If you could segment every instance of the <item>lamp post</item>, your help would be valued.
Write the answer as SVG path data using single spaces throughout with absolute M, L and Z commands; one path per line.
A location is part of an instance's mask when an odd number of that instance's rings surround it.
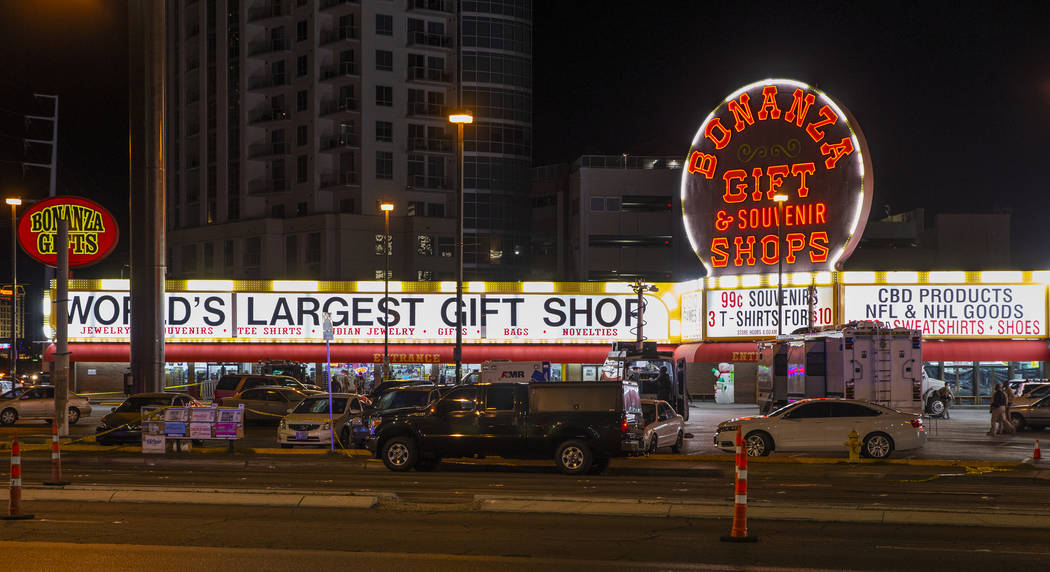
M 383 241 L 384 251 L 384 358 L 382 380 L 386 380 L 389 375 L 389 314 L 388 310 L 389 298 L 389 266 L 390 244 L 390 232 L 389 228 L 390 214 L 394 209 L 393 202 L 385 201 L 380 203 L 379 208 L 384 214 L 384 237 Z
M 473 116 L 463 110 L 449 115 L 449 121 L 457 126 L 457 134 L 458 140 L 457 153 L 459 177 L 458 192 L 456 256 L 457 260 L 456 305 L 456 344 L 454 352 L 455 370 L 455 383 L 459 384 L 462 379 L 462 319 L 463 295 L 464 207 L 464 125 L 473 122 Z
M 773 198 L 777 205 L 777 224 L 778 272 L 777 295 L 778 319 L 778 336 L 783 334 L 782 290 L 783 274 L 782 224 L 783 206 L 788 199 L 788 195 L 777 193 Z
M 11 347 L 10 351 L 11 363 L 11 375 L 13 383 L 17 383 L 17 358 L 18 354 L 17 343 L 17 310 L 18 306 L 17 299 L 17 217 L 16 212 L 17 208 L 22 202 L 20 198 L 8 198 L 4 201 L 11 206 L 11 261 L 12 283 L 12 310 L 10 323 L 11 331 Z

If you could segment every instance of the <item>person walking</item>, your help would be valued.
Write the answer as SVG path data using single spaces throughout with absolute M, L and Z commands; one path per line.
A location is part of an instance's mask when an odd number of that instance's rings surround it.
M 990 407 L 991 420 L 988 435 L 992 436 L 1000 434 L 1009 428 L 1012 433 L 1012 425 L 1006 417 L 1006 408 L 1007 400 L 1006 395 L 1002 388 L 1001 384 L 996 384 Z
M 1004 393 L 1006 397 L 1007 402 L 1005 411 L 1007 419 L 1010 419 L 1010 413 L 1015 400 L 1016 394 L 1014 390 L 1010 386 L 1008 382 L 1004 387 Z

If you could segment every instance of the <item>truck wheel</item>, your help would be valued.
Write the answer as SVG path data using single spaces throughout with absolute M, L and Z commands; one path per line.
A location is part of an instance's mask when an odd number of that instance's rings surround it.
M 944 401 L 935 397 L 931 397 L 927 403 L 927 411 L 931 416 L 938 417 L 943 416 L 947 407 Z
M 674 444 L 671 448 L 672 452 L 676 454 L 681 453 L 683 449 L 684 437 L 683 432 L 679 430 L 676 440 Z
M 1012 414 L 1010 419 L 1014 426 L 1016 432 L 1022 432 L 1026 430 L 1026 423 L 1022 415 L 1014 413 Z
M 402 436 L 398 436 L 390 439 L 384 443 L 382 450 L 382 458 L 385 465 L 389 470 L 397 472 L 403 472 L 411 470 L 416 465 L 418 456 L 417 446 L 414 440 L 408 437 Z
M 562 443 L 557 449 L 555 456 L 555 461 L 558 468 L 562 473 L 570 475 L 578 475 L 587 473 L 591 467 L 594 457 L 591 447 L 583 441 L 578 439 L 571 439 Z
M 603 473 L 608 467 L 610 463 L 611 459 L 608 457 L 598 457 L 594 459 L 594 460 L 587 474 L 596 475 Z
M 762 431 L 755 431 L 745 435 L 743 446 L 744 450 L 748 456 L 768 456 L 773 448 L 772 439 L 768 434 Z
M 878 432 L 874 432 L 865 437 L 861 450 L 861 454 L 866 457 L 880 459 L 888 457 L 893 450 L 893 446 L 892 439 L 884 433 Z
M 69 407 L 68 412 L 67 421 L 69 425 L 74 425 L 80 420 L 81 414 L 79 410 L 74 407 Z

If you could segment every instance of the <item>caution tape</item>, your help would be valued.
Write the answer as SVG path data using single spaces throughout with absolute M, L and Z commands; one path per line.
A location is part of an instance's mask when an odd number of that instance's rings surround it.
M 202 386 L 204 382 L 199 382 L 197 383 L 184 384 L 180 385 L 166 386 L 162 390 L 166 391 L 170 389 L 175 389 L 191 387 Z
M 163 406 L 150 412 L 145 416 L 140 415 L 138 419 L 132 420 L 104 431 L 92 434 L 65 442 L 64 444 L 71 444 L 90 439 L 95 440 L 99 437 L 129 426 L 138 423 L 141 429 L 141 423 L 145 420 L 151 419 L 166 409 L 173 407 L 171 406 Z

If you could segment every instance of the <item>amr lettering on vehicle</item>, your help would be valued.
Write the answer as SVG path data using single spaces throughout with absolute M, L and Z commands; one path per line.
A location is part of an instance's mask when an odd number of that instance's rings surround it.
M 81 267 L 96 263 L 110 254 L 117 244 L 119 232 L 115 219 L 105 208 L 91 200 L 80 197 L 64 196 L 46 200 L 36 204 L 24 213 L 18 225 L 19 241 L 24 251 L 31 257 L 47 265 L 56 266 L 57 262 L 56 246 L 59 222 L 62 218 L 68 221 L 69 251 L 69 263 L 71 267 Z
M 731 95 L 707 117 L 694 137 L 682 175 L 681 194 L 685 227 L 692 247 L 711 275 L 731 275 L 771 272 L 782 261 L 785 269 L 794 272 L 838 269 L 858 243 L 870 208 L 872 177 L 865 139 L 847 110 L 814 88 L 797 81 L 772 79 L 745 86 Z M 789 198 L 780 208 L 773 198 L 780 193 Z

